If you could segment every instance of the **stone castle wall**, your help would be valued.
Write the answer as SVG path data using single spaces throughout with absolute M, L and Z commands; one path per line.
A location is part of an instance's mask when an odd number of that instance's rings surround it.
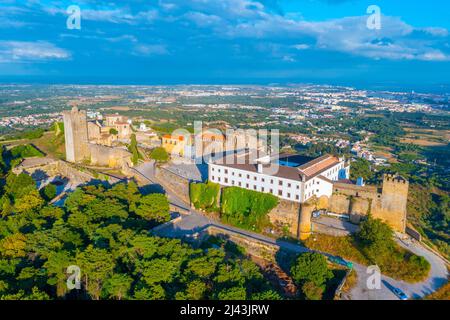
M 330 199 L 328 211 L 344 214 L 349 214 L 352 222 L 358 223 L 364 217 L 371 213 L 374 218 L 381 219 L 389 225 L 396 231 L 404 233 L 406 226 L 406 208 L 409 186 L 408 181 L 400 177 L 395 177 L 391 175 L 385 175 L 381 189 L 373 186 L 360 186 L 338 183 L 334 184 L 334 192 Z
M 300 203 L 280 199 L 279 204 L 268 214 L 270 219 L 271 223 L 280 228 L 286 227 L 292 235 L 296 235 L 297 233 L 299 217 L 300 207 Z
M 400 177 L 395 177 L 391 175 L 385 175 L 381 189 L 373 186 L 359 186 L 341 183 L 334 183 L 333 188 L 333 193 L 330 198 L 324 197 L 310 201 L 310 203 L 301 205 L 286 201 L 280 201 L 279 205 L 269 213 L 270 220 L 274 225 L 287 227 L 292 236 L 306 238 L 311 231 L 311 214 L 313 210 L 320 209 L 325 209 L 331 212 L 350 215 L 350 220 L 354 223 L 360 223 L 362 219 L 369 214 L 376 218 L 381 219 L 389 225 L 396 231 L 404 233 L 406 226 L 406 206 L 409 186 L 407 181 Z
M 189 180 L 178 175 L 164 168 L 157 168 L 155 172 L 156 177 L 161 183 L 166 188 L 167 188 L 176 194 L 180 198 L 187 203 L 190 203 L 189 190 L 189 186 L 190 182 Z
M 123 168 L 127 164 L 131 164 L 130 157 L 131 159 L 131 154 L 127 150 L 116 148 L 95 144 L 89 144 L 90 156 L 91 165 L 100 166 L 114 168 Z

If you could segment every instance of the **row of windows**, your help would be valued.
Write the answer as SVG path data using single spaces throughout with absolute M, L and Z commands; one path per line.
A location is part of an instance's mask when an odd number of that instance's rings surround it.
M 253 179 L 253 181 L 258 181 L 258 177 L 256 176 L 252 176 L 249 174 L 244 175 L 244 176 L 247 180 L 251 180 L 252 177 Z M 281 180 L 278 180 L 278 184 L 279 186 L 283 186 L 284 184 L 285 183 Z M 292 183 L 288 182 L 286 184 L 288 188 L 291 188 L 292 187 Z M 243 176 L 243 174 L 238 172 L 237 177 L 242 178 Z M 262 177 L 260 178 L 260 182 L 266 182 L 266 179 Z M 228 169 L 224 169 L 224 174 L 228 174 Z M 270 184 L 274 184 L 274 179 L 270 179 Z M 236 176 L 234 171 L 232 171 L 231 174 L 231 176 Z M 301 186 L 297 185 L 296 185 L 296 189 L 299 190 Z M 221 173 L 221 169 L 217 169 L 218 174 L 219 173 Z M 215 170 L 214 166 L 211 170 L 213 173 Z
M 231 185 L 234 186 L 242 187 L 247 189 L 252 190 L 263 192 L 269 192 L 269 193 L 283 197 L 283 190 L 278 190 L 276 194 L 272 188 L 271 188 L 267 190 L 266 189 L 265 187 L 261 187 L 259 191 L 256 185 L 252 185 L 251 187 L 249 183 L 245 183 L 245 184 L 240 181 L 236 182 L 235 180 L 231 180 Z M 221 177 L 217 177 L 217 181 L 213 175 L 210 180 L 214 181 L 221 182 Z M 287 192 L 285 196 L 291 199 L 292 197 L 291 193 Z M 224 178 L 223 182 L 227 184 L 229 183 L 229 179 L 228 178 Z M 298 194 L 295 195 L 295 200 L 299 200 L 300 198 Z

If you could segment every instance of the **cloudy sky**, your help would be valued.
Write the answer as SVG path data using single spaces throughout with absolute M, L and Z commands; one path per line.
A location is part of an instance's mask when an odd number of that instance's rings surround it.
M 450 63 L 449 18 L 450 4 L 449 0 L 370 0 L 142 0 L 120 1 L 77 0 L 67 1 L 33 0 L 0 0 L 0 81 L 27 81 L 77 83 L 128 83 L 159 84 L 182 83 L 320 83 L 403 87 L 449 85 Z M 81 29 L 67 29 L 68 16 L 67 8 L 71 5 L 77 5 L 81 10 Z M 367 8 L 375 3 L 381 10 L 381 29 L 369 29 Z

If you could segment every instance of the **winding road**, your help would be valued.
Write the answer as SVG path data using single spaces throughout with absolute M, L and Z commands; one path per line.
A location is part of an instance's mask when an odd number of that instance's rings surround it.
M 428 278 L 424 281 L 417 283 L 409 283 L 393 279 L 381 274 L 381 287 L 378 289 L 368 289 L 367 280 L 371 274 L 367 274 L 367 267 L 360 264 L 354 263 L 354 269 L 357 274 L 357 283 L 353 289 L 345 295 L 345 299 L 358 300 L 398 300 L 397 296 L 391 291 L 394 287 L 399 288 L 411 298 L 416 299 L 421 298 L 435 291 L 445 284 L 448 280 L 449 273 L 445 261 L 441 258 L 421 245 L 419 242 L 411 239 L 405 240 L 397 239 L 397 242 L 403 247 L 418 255 L 425 257 L 431 265 L 431 269 Z M 158 235 L 166 237 L 181 238 L 194 234 L 210 226 L 214 226 L 218 228 L 267 243 L 283 249 L 299 253 L 307 252 L 312 250 L 297 244 L 282 241 L 259 234 L 223 224 L 217 221 L 207 218 L 198 211 L 191 208 L 174 193 L 169 190 L 165 190 L 171 204 L 191 212 L 187 215 L 183 215 L 179 220 L 169 222 L 161 228 L 158 229 Z M 147 162 L 135 168 L 148 179 L 149 183 L 163 185 L 154 175 L 154 164 L 151 162 Z M 329 254 L 321 252 L 322 254 L 329 255 Z

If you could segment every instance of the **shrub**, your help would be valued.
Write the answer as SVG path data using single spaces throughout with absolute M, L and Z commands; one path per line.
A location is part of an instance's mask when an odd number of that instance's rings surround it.
M 211 182 L 205 183 L 190 183 L 190 196 L 191 202 L 195 208 L 204 210 L 211 211 L 217 210 L 217 203 L 220 187 L 219 185 Z
M 314 252 L 309 252 L 300 254 L 296 261 L 291 267 L 291 273 L 294 280 L 297 284 L 301 284 L 305 285 L 306 283 L 310 282 L 316 286 L 322 288 L 323 292 L 325 282 L 333 277 L 332 271 L 328 269 L 327 261 L 325 257 L 321 254 Z M 311 285 L 306 286 L 312 291 Z
M 28 145 L 20 145 L 13 147 L 10 151 L 11 155 L 13 159 L 23 158 L 36 157 L 40 157 L 44 156 L 42 152 L 41 152 L 32 145 L 26 144 Z
M 324 290 L 322 287 L 318 286 L 313 282 L 311 281 L 307 281 L 309 282 L 305 282 L 302 286 L 302 291 L 305 296 L 307 300 L 321 300 Z
M 51 201 L 52 199 L 56 197 L 57 190 L 55 185 L 50 183 L 51 184 L 46 185 L 41 191 L 41 194 L 43 198 L 47 201 Z
M 158 162 L 167 162 L 169 159 L 169 155 L 165 149 L 161 147 L 157 147 L 150 152 L 150 158 L 153 159 Z
M 236 187 L 224 188 L 222 195 L 221 212 L 221 216 L 224 221 L 242 228 L 258 231 L 261 231 L 265 225 L 269 224 L 269 220 L 267 215 L 278 203 L 278 198 L 273 195 Z

